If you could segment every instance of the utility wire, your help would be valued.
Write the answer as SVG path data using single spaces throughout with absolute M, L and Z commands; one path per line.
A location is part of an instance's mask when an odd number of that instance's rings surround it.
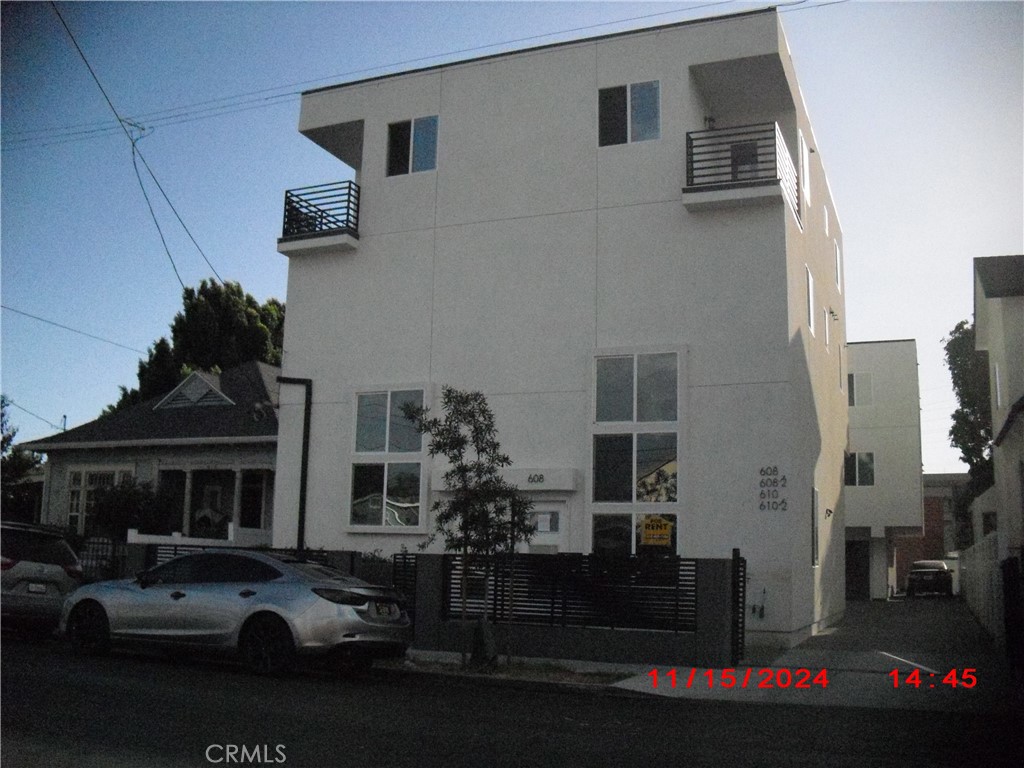
M 81 335 L 100 341 L 134 352 L 145 355 L 148 353 L 138 349 L 92 334 L 40 317 L 6 305 L 0 305 L 3 309 L 38 321 Z
M 64 427 L 54 424 L 48 420 L 36 414 L 21 406 L 9 398 L 6 398 L 6 402 L 33 417 L 45 423 L 55 429 L 62 430 L 66 429 Z
M 337 74 L 158 110 L 133 116 L 134 120 L 145 122 L 151 127 L 165 127 L 274 106 L 297 100 L 301 95 L 301 91 L 276 92 L 284 89 L 303 88 L 327 81 L 337 82 L 358 75 L 389 70 L 438 59 L 474 53 L 493 48 L 530 42 L 554 36 L 588 31 L 598 28 L 729 4 L 737 0 L 720 0 L 715 2 L 562 30 L 492 43 L 352 70 Z M 47 146 L 104 137 L 117 130 L 118 124 L 84 123 L 66 127 L 5 132 L 4 149 Z M 834 0 L 806 6 L 807 0 L 778 4 L 779 13 L 809 10 L 849 2 L 849 0 Z M 708 24 L 724 22 L 720 17 L 694 21 Z
M 187 227 L 146 160 L 137 146 L 137 138 L 132 135 L 128 126 L 139 127 L 137 123 L 122 118 L 110 98 L 55 3 L 51 1 L 50 5 L 54 11 L 118 122 L 118 124 L 132 145 L 133 155 L 133 165 L 136 155 L 140 159 L 175 216 L 212 271 L 219 282 L 224 282 L 196 241 Z M 178 280 L 184 290 L 184 284 L 179 274 L 172 256 L 161 231 L 160 237 Z M 160 228 L 148 196 L 143 190 L 152 218 L 159 232 Z M 135 170 L 138 176 L 137 165 Z M 142 185 L 140 175 L 139 180 Z

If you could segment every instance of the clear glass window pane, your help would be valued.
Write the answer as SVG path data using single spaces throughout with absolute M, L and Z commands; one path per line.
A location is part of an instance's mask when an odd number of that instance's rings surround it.
M 632 421 L 634 396 L 633 383 L 633 357 L 629 356 L 597 358 L 596 420 L 600 422 Z
M 858 485 L 865 486 L 874 486 L 874 468 L 873 453 L 867 453 L 857 453 L 857 460 Z
M 677 372 L 676 353 L 664 353 L 662 354 L 639 355 L 637 359 L 637 421 L 645 422 L 654 421 L 675 421 L 677 417 Z
M 387 466 L 387 491 L 384 512 L 384 525 L 389 526 L 414 526 L 419 524 L 420 479 L 420 465 L 416 463 L 392 463 Z
M 385 470 L 385 464 L 369 464 L 367 465 L 354 465 L 352 475 L 352 494 L 350 520 L 352 525 L 382 525 Z
M 422 436 L 416 429 L 414 423 L 405 417 L 402 406 L 408 404 L 418 408 L 422 406 L 423 400 L 423 394 L 421 390 L 409 390 L 391 392 L 390 414 L 389 418 L 390 424 L 388 440 L 388 450 L 394 452 L 417 452 L 421 450 L 422 442 Z
M 856 462 L 857 458 L 856 454 L 847 454 L 845 458 L 844 466 L 845 486 L 853 486 L 857 485 L 856 478 Z
M 677 524 L 675 515 L 638 515 L 635 528 L 636 548 L 637 555 L 674 555 L 677 551 Z
M 438 124 L 438 116 L 417 118 L 414 122 L 413 135 L 413 151 L 412 168 L 413 172 L 432 170 L 436 169 L 436 159 Z
M 386 393 L 376 393 L 358 395 L 356 438 L 356 450 L 362 452 L 381 452 L 385 450 L 386 440 L 388 397 Z
M 594 461 L 593 474 L 594 502 L 632 502 L 633 435 L 594 435 Z
M 631 141 L 635 142 L 660 138 L 660 130 L 659 81 L 652 81 L 633 84 L 630 88 L 631 131 Z
M 677 446 L 677 436 L 673 433 L 642 434 L 637 434 L 636 477 L 636 500 L 646 502 L 675 502 L 677 498 L 677 469 L 678 465 Z
M 629 557 L 632 553 L 632 515 L 595 515 L 593 519 L 593 553 L 598 556 L 611 557 Z

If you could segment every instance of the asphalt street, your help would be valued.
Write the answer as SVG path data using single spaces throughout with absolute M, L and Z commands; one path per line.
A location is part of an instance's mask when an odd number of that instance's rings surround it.
M 765 661 L 777 669 L 819 661 L 830 669 L 827 688 L 780 688 L 766 696 L 757 689 L 712 688 L 713 697 L 668 695 L 642 671 L 617 684 L 597 686 L 485 680 L 400 669 L 377 670 L 351 679 L 310 668 L 284 678 L 256 679 L 231 662 L 121 651 L 104 658 L 76 658 L 57 640 L 41 643 L 5 635 L 0 656 L 0 758 L 5 768 L 179 767 L 220 765 L 355 766 L 837 766 L 1020 766 L 1020 714 L 997 696 L 980 655 L 969 657 L 970 635 L 962 636 L 965 656 L 907 657 L 916 663 L 930 662 L 937 669 L 976 663 L 977 684 L 971 689 L 949 689 L 955 694 L 985 692 L 969 705 L 940 689 L 886 689 L 886 669 L 840 670 L 835 653 L 844 653 L 851 667 L 865 663 L 852 631 L 841 628 L 793 650 Z M 843 672 L 873 676 L 872 707 L 851 699 L 833 706 L 821 706 L 841 685 Z M 898 626 L 897 615 L 916 625 L 935 612 L 958 616 L 958 603 L 930 610 L 925 603 L 882 618 Z M 887 651 L 900 656 L 914 650 L 892 644 Z M 960 648 L 955 634 L 945 644 Z

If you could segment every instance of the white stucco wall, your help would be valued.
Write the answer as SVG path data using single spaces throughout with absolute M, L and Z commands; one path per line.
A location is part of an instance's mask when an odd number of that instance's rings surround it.
M 757 206 L 690 212 L 682 206 L 687 131 L 702 129 L 706 95 L 693 90 L 689 65 L 772 53 L 790 67 L 773 13 L 710 26 L 683 27 L 505 56 L 317 92 L 304 97 L 300 129 L 311 132 L 335 124 L 362 125 L 360 241 L 354 253 L 290 256 L 284 374 L 315 381 L 306 534 L 309 546 L 389 551 L 418 545 L 430 522 L 412 534 L 353 529 L 348 523 L 357 392 L 385 388 L 423 388 L 436 408 L 442 384 L 483 391 L 495 411 L 502 443 L 517 467 L 569 472 L 580 479 L 578 489 L 536 493 L 538 500 L 565 506 L 559 547 L 590 552 L 592 515 L 629 509 L 592 502 L 594 357 L 605 351 L 677 351 L 679 358 L 679 502 L 644 506 L 643 510 L 678 515 L 678 553 L 686 557 L 728 557 L 735 546 L 748 558 L 751 600 L 765 600 L 765 617 L 749 630 L 786 639 L 842 614 L 843 553 L 842 453 L 846 442 L 846 398 L 843 388 L 844 294 L 834 254 L 841 232 L 817 153 L 811 157 L 812 200 L 800 222 L 778 195 Z M 658 79 L 661 87 L 661 136 L 656 141 L 597 147 L 597 88 Z M 282 399 L 274 545 L 294 543 L 302 412 L 300 387 L 284 387 Z M 389 122 L 439 114 L 438 170 L 387 178 L 384 171 Z M 772 118 L 812 136 L 795 83 L 783 83 L 790 109 Z M 771 467 L 785 480 L 784 506 L 761 510 L 760 482 Z M 807 270 L 814 272 L 816 335 L 807 326 Z M 812 562 L 811 499 L 817 489 L 818 564 Z M 754 92 L 745 112 L 773 112 Z M 821 326 L 827 308 L 835 309 L 828 344 Z

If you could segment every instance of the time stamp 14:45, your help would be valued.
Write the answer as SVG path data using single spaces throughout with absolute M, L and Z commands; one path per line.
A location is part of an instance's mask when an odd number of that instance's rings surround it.
M 975 668 L 965 668 L 961 670 L 953 669 L 944 674 L 928 672 L 925 676 L 920 669 L 914 669 L 909 673 L 901 676 L 900 670 L 894 669 L 886 674 L 893 679 L 893 687 L 897 689 L 901 686 L 911 686 L 915 688 L 928 688 L 932 689 L 942 685 L 952 687 L 973 688 L 977 683 Z

